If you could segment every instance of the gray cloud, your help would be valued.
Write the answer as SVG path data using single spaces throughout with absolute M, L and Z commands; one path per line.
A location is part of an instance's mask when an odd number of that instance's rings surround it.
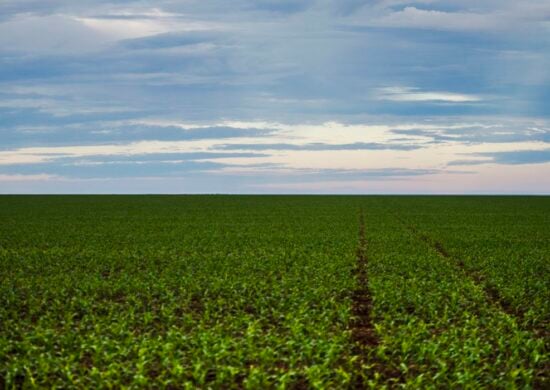
M 471 165 L 494 164 L 512 165 L 533 164 L 541 164 L 550 162 L 550 149 L 544 150 L 528 150 L 514 151 L 498 152 L 476 153 L 470 154 L 469 157 L 485 158 L 483 159 L 468 159 L 452 161 L 447 165 L 452 166 L 466 166 Z
M 442 123 L 440 128 L 433 128 L 429 129 L 423 128 L 401 130 L 403 129 L 394 129 L 391 133 L 409 136 L 418 136 L 427 138 L 429 143 L 439 143 L 458 142 L 467 144 L 490 143 L 509 143 L 533 141 L 538 142 L 550 142 L 550 128 L 541 127 L 533 123 L 517 121 L 502 121 L 504 122 L 489 124 L 477 124 L 454 127 L 447 127 Z
M 285 178 L 285 182 L 317 181 L 322 180 L 359 180 L 371 178 L 376 179 L 392 179 L 408 177 L 431 175 L 444 172 L 443 170 L 437 169 L 410 169 L 388 168 L 381 169 L 365 169 L 349 170 L 335 169 L 313 170 L 301 169 L 294 172 L 301 174 L 294 178 L 290 177 Z M 455 173 L 464 173 L 463 171 Z
M 253 152 L 282 151 L 376 150 L 413 151 L 423 145 L 541 142 L 550 143 L 548 102 L 550 98 L 550 40 L 547 31 L 550 9 L 547 1 L 475 0 L 417 1 L 395 0 L 262 0 L 210 1 L 134 0 L 3 0 L 0 5 L 0 151 L 34 146 L 124 144 L 146 140 L 171 141 L 210 140 L 225 152 L 247 151 L 239 156 L 252 158 Z M 402 139 L 387 141 L 369 137 L 339 144 L 314 142 L 315 138 L 268 140 L 274 130 L 219 127 L 184 129 L 174 126 L 128 125 L 144 118 L 155 118 L 168 123 L 223 123 L 227 121 L 273 122 L 295 124 L 332 122 L 394 124 L 420 123 L 417 129 L 394 129 L 392 133 Z M 189 155 L 179 163 L 136 157 L 136 161 L 117 156 L 87 159 L 85 168 L 76 166 L 76 161 L 56 161 L 47 166 L 47 173 L 79 177 L 101 177 L 109 174 L 109 164 L 118 177 L 146 174 L 191 176 L 189 185 L 206 186 L 208 179 L 231 185 L 230 181 L 212 175 L 228 166 L 200 161 Z M 476 155 L 497 162 L 545 161 L 546 156 Z M 255 165 L 257 169 L 265 169 L 265 178 L 242 179 L 243 186 L 278 180 L 267 169 L 293 168 Z M 323 173 L 297 173 L 320 180 L 356 174 L 337 170 Z M 415 167 L 415 161 L 403 159 L 403 169 Z M 29 174 L 42 172 L 39 165 L 27 168 Z M 478 125 L 452 127 L 448 124 L 470 122 Z M 403 177 L 386 170 L 380 177 Z M 388 94 L 395 85 L 408 89 Z M 207 169 L 208 178 L 199 177 Z M 66 164 L 56 171 L 55 164 Z
M 210 171 L 216 171 L 232 165 L 207 160 L 214 160 L 224 158 L 241 158 L 264 157 L 268 155 L 252 153 L 232 153 L 196 152 L 194 153 L 167 153 L 111 156 L 107 155 L 80 157 L 67 157 L 62 154 L 56 155 L 49 154 L 50 160 L 41 163 L 0 165 L 0 174 L 11 175 L 50 175 L 71 178 L 102 178 L 125 177 L 150 177 L 179 176 L 198 173 L 203 174 Z
M 161 49 L 185 46 L 194 45 L 202 43 L 211 43 L 222 39 L 223 35 L 221 32 L 195 31 L 191 31 L 189 32 L 166 33 L 142 38 L 128 39 L 121 42 L 120 45 L 125 48 L 132 49 Z
M 118 143 L 150 140 L 163 141 L 176 141 L 219 140 L 242 137 L 249 137 L 260 138 L 268 136 L 274 131 L 263 129 L 243 129 L 231 127 L 212 127 L 193 129 L 182 129 L 181 127 L 169 126 L 120 125 L 112 125 L 93 122 L 89 124 L 70 127 L 64 126 L 59 127 L 53 126 L 38 126 L 42 119 L 37 119 L 37 127 L 23 125 L 12 129 L 6 129 L 2 135 L 3 140 L 0 149 L 10 149 L 16 147 L 72 145 L 91 145 L 101 143 Z

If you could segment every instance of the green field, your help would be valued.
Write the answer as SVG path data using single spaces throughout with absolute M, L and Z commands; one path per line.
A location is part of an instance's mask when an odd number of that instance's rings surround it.
M 450 388 L 549 388 L 550 252 L 550 197 L 234 196 L 1 196 L 0 207 L 0 387 L 118 388 L 123 387 L 190 388 Z

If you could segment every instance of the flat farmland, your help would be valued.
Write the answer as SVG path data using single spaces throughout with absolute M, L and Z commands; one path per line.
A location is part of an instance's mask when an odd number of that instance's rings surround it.
M 0 197 L 0 388 L 58 387 L 63 388 L 374 388 L 549 388 L 550 369 L 549 342 L 550 298 L 550 197 L 290 196 L 4 196 Z

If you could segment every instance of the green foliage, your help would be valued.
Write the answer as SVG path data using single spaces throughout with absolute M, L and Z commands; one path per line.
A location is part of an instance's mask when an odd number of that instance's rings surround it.
M 353 288 L 352 268 L 354 261 L 356 210 L 341 199 L 310 201 L 293 198 L 161 197 L 41 197 L 37 198 L 1 198 L 3 219 L 0 256 L 0 374 L 9 386 L 23 382 L 29 385 L 92 388 L 105 385 L 141 387 L 157 384 L 191 388 L 232 384 L 236 387 L 255 388 L 302 383 L 320 387 L 334 386 L 349 381 L 346 357 L 349 345 L 347 329 L 350 313 L 349 291 Z
M 292 196 L 7 196 L 0 200 L 0 388 L 35 387 L 87 388 L 117 387 L 228 388 L 347 388 L 360 382 L 369 387 L 522 387 L 545 386 L 549 358 L 543 334 L 533 331 L 543 329 L 548 320 L 550 217 L 549 198 L 310 197 Z M 354 346 L 351 328 L 358 234 L 358 209 L 365 210 L 369 287 L 374 304 L 371 318 L 379 344 Z M 486 283 L 518 310 L 518 315 L 507 313 L 487 297 Z M 452 257 L 442 257 L 427 240 L 421 240 L 407 225 L 445 246 Z
M 369 230 L 370 281 L 374 302 L 374 318 L 382 343 L 372 351 L 379 366 L 384 368 L 380 384 L 391 382 L 405 383 L 406 387 L 448 387 L 463 388 L 490 387 L 505 388 L 541 386 L 548 377 L 549 358 L 545 340 L 524 326 L 522 319 L 506 312 L 488 296 L 481 281 L 462 267 L 457 259 L 442 255 L 432 240 L 419 239 L 419 234 L 432 234 L 445 222 L 445 208 L 439 209 L 439 220 L 423 226 L 422 233 L 408 228 L 396 218 L 388 218 L 388 214 L 406 217 L 407 222 L 420 222 L 424 217 L 421 213 L 434 206 L 446 202 L 446 198 L 394 198 L 371 206 L 370 224 L 378 228 Z M 477 223 L 484 223 L 483 206 L 489 199 L 474 199 L 469 200 L 481 215 L 470 221 L 470 228 L 475 228 Z M 505 241 L 515 237 L 503 235 L 507 228 L 503 224 L 498 239 Z M 464 242 L 477 237 L 461 233 Z M 507 265 L 520 269 L 526 263 L 516 263 Z M 470 246 L 472 257 L 476 257 L 474 247 Z M 532 312 L 544 313 L 535 307 Z

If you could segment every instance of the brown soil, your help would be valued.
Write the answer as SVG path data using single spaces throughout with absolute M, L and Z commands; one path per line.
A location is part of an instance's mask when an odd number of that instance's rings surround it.
M 368 285 L 367 260 L 367 245 L 363 212 L 361 211 L 360 218 L 359 237 L 359 241 L 356 254 L 356 265 L 354 270 L 356 275 L 356 288 L 353 292 L 352 297 L 352 313 L 354 318 L 351 324 L 351 332 L 354 343 L 354 354 L 358 356 L 357 363 L 359 372 L 363 371 L 363 367 L 366 363 L 368 349 L 376 346 L 379 342 L 373 326 L 371 313 L 372 311 L 372 299 Z M 365 388 L 362 375 L 357 375 L 353 388 Z

